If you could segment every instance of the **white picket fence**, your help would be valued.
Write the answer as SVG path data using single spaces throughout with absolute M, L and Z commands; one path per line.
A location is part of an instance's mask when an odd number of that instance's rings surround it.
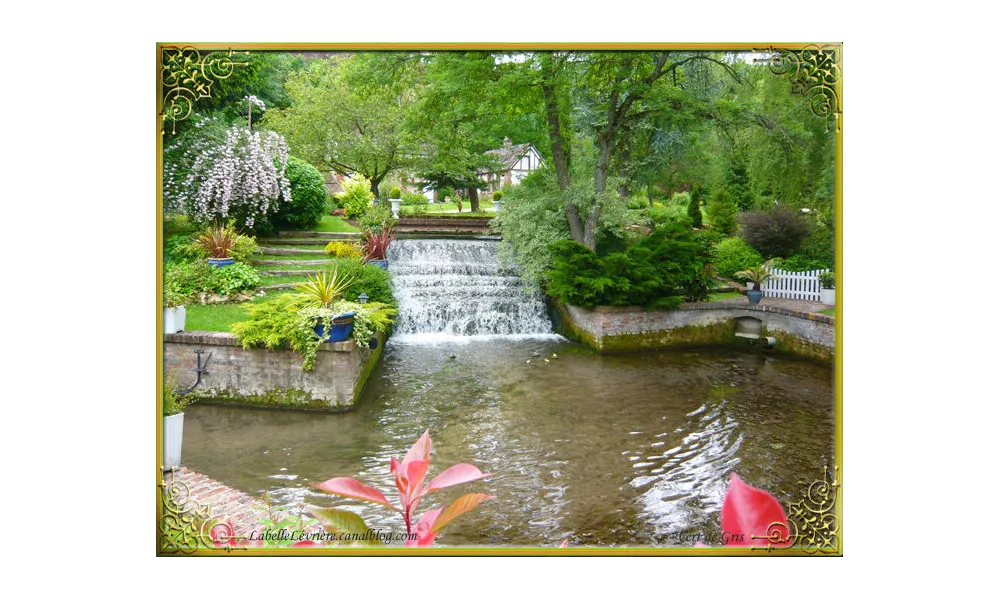
M 786 271 L 779 269 L 772 269 L 768 271 L 781 279 L 766 282 L 762 287 L 765 297 L 820 301 L 820 285 L 819 278 L 820 274 L 829 271 L 829 269 L 795 272 Z

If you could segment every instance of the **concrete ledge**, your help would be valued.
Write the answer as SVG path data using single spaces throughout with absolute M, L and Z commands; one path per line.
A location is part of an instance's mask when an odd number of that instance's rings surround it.
M 188 331 L 164 336 L 164 370 L 182 388 L 192 386 L 197 380 L 198 350 L 202 350 L 202 363 L 206 370 L 192 395 L 200 401 L 206 402 L 242 404 L 265 407 L 341 411 L 353 408 L 378 362 L 384 348 L 385 336 L 378 336 L 379 344 L 375 350 L 359 348 L 353 340 L 322 344 L 317 353 L 316 368 L 312 371 L 302 371 L 303 356 L 290 351 L 259 348 L 244 350 L 233 334 L 222 332 Z
M 639 307 L 598 307 L 587 309 L 564 304 L 549 297 L 550 312 L 556 330 L 563 335 L 603 352 L 623 352 L 662 349 L 674 347 L 750 343 L 736 335 L 737 320 L 748 317 L 760 321 L 760 337 L 776 337 L 778 350 L 830 364 L 834 361 L 835 339 L 834 320 L 827 316 L 774 307 L 766 307 L 716 302 L 686 303 L 675 310 L 644 310 Z

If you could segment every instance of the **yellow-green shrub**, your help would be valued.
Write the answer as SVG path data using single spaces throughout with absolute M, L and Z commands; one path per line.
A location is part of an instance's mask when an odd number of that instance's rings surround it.
M 347 242 L 338 241 L 328 243 L 325 249 L 325 253 L 329 255 L 334 255 L 338 258 L 349 258 L 360 259 L 364 257 L 364 252 L 358 245 Z

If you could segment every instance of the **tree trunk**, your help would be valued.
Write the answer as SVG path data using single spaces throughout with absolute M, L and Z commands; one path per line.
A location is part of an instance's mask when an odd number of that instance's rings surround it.
M 596 237 L 602 210 L 602 197 L 606 189 L 608 173 L 610 166 L 614 135 L 617 130 L 612 130 L 604 134 L 600 135 L 597 140 L 598 150 L 598 158 L 595 167 L 595 174 L 594 187 L 595 195 L 593 207 L 589 213 L 586 220 L 582 244 L 596 252 Z
M 467 196 L 469 200 L 470 208 L 470 212 L 477 212 L 479 209 L 479 202 L 478 189 L 475 187 L 467 188 Z
M 541 85 L 544 99 L 549 136 L 552 148 L 554 166 L 559 187 L 565 196 L 569 189 L 570 185 L 569 162 L 570 158 L 566 150 L 561 130 L 559 107 L 554 84 L 552 78 L 554 74 L 550 63 L 546 62 L 543 67 L 543 80 Z M 569 202 L 568 198 L 564 198 L 566 215 L 573 239 L 578 243 L 584 243 L 584 228 L 577 207 Z
M 379 197 L 379 185 L 383 177 L 372 177 L 370 180 L 370 190 L 374 195 L 376 199 Z

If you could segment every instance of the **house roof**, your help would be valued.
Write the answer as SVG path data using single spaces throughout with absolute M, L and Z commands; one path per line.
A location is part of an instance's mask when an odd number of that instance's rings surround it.
M 493 156 L 501 165 L 499 172 L 510 170 L 526 153 L 535 148 L 529 143 L 515 145 L 511 143 L 510 139 L 505 137 L 504 140 L 504 147 L 486 151 L 486 154 Z M 491 172 L 487 169 L 482 172 Z

